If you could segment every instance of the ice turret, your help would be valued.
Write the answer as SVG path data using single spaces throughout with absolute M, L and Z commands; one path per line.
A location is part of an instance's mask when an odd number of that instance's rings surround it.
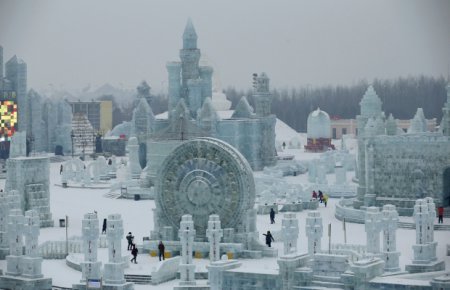
M 134 127 L 133 134 L 140 138 L 141 134 L 143 137 L 151 131 L 151 126 L 155 118 L 151 108 L 145 98 L 141 98 L 136 108 L 134 109 L 132 122 Z
M 188 80 L 195 80 L 199 78 L 199 69 L 200 51 L 197 47 L 197 35 L 191 20 L 189 19 L 183 34 L 183 49 L 180 50 L 180 56 L 182 64 L 182 86 L 185 91 L 181 93 L 186 97 Z
M 263 71 L 259 76 L 255 74 L 254 77 L 254 95 L 256 116 L 259 117 L 264 117 L 270 115 L 271 111 L 271 106 L 272 96 L 269 90 L 269 82 L 270 80 Z
M 189 18 L 184 31 L 183 36 L 183 49 L 196 49 L 197 47 L 197 35 L 191 19 Z
M 397 131 L 398 127 L 397 128 L 397 123 L 392 114 L 391 113 L 386 121 L 386 134 L 389 135 L 397 135 Z
M 253 109 L 248 102 L 246 97 L 244 95 L 240 100 L 236 107 L 234 112 L 232 116 L 232 118 L 252 118 L 253 114 Z
M 212 102 L 211 98 L 206 98 L 200 111 L 198 115 L 201 122 L 213 122 L 219 120 L 219 116 L 216 111 L 212 104 Z
M 418 108 L 414 117 L 411 121 L 410 128 L 409 126 L 408 133 L 419 133 L 426 132 L 427 130 L 427 122 L 424 115 L 423 110 L 422 108 Z
M 366 91 L 360 103 L 361 110 L 361 114 L 362 116 L 371 117 L 378 117 L 379 115 L 382 111 L 382 103 L 380 99 L 374 89 L 372 85 L 370 85 Z

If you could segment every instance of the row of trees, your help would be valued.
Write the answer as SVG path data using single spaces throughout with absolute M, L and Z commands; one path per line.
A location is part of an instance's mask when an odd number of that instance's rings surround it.
M 296 130 L 302 132 L 306 132 L 306 123 L 309 113 L 319 107 L 326 112 L 333 118 L 355 118 L 360 112 L 359 102 L 370 84 L 366 81 L 361 81 L 356 84 L 344 86 L 322 86 L 316 87 L 306 86 L 289 89 L 273 89 L 272 113 Z M 388 80 L 376 79 L 372 84 L 383 104 L 383 111 L 388 115 L 392 113 L 396 119 L 412 119 L 418 107 L 423 109 L 427 119 L 437 118 L 439 122 L 442 117 L 442 108 L 446 99 L 446 79 L 442 77 L 438 78 L 422 76 Z M 249 104 L 254 104 L 251 90 L 237 90 L 232 87 L 225 89 L 225 93 L 234 107 L 242 96 L 248 96 Z
M 333 118 L 355 118 L 360 112 L 359 102 L 370 84 L 364 80 L 355 84 L 334 86 L 305 86 L 289 89 L 273 89 L 272 112 L 280 119 L 296 130 L 302 132 L 306 132 L 306 123 L 309 113 L 319 107 L 326 112 Z M 411 119 L 419 107 L 423 108 L 426 118 L 437 118 L 439 122 L 442 117 L 442 108 L 446 98 L 446 79 L 442 77 L 438 78 L 423 76 L 400 78 L 393 80 L 376 79 L 372 84 L 383 103 L 383 110 L 388 116 L 391 112 L 396 119 Z M 115 99 L 114 95 L 103 95 L 97 99 L 113 101 L 113 126 L 131 120 L 133 110 L 136 104 L 136 99 L 118 104 Z M 232 109 L 236 106 L 242 96 L 247 96 L 250 103 L 254 106 L 251 89 L 239 90 L 233 87 L 229 87 L 223 91 L 232 103 Z M 152 95 L 151 107 L 155 115 L 166 111 L 168 102 L 167 95 L 161 94 Z

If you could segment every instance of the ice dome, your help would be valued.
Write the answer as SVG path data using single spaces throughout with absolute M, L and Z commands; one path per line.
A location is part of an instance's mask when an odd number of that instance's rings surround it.
M 325 111 L 321 111 L 319 107 L 318 109 L 310 113 L 307 120 L 307 132 L 308 138 L 316 138 L 314 139 L 323 138 L 331 138 L 331 124 L 329 115 Z

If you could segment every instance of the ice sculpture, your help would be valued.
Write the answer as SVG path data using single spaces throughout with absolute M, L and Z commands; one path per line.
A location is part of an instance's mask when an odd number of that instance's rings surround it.
M 221 225 L 220 220 L 218 215 L 210 215 L 209 218 L 208 224 L 208 228 L 206 234 L 208 238 L 210 246 L 209 257 L 210 255 L 210 260 L 211 262 L 218 261 L 220 258 L 220 241 L 223 236 L 223 230 L 221 229 Z
M 193 247 L 194 238 L 196 234 L 193 221 L 191 215 L 183 215 L 180 223 L 179 236 L 181 243 L 182 249 L 181 253 L 180 268 L 180 286 L 191 285 L 196 285 L 195 276 L 195 266 L 192 261 Z
M 297 243 L 299 232 L 298 220 L 295 213 L 287 213 L 283 214 L 282 225 L 283 249 L 284 255 L 298 252 L 297 251 Z
M 306 235 L 308 239 L 308 253 L 311 255 L 321 252 L 321 241 L 323 233 L 323 229 L 322 218 L 318 211 L 309 211 L 306 220 Z
M 382 214 L 383 242 L 383 249 L 382 253 L 385 264 L 384 271 L 393 272 L 400 271 L 399 263 L 399 259 L 400 253 L 396 248 L 396 233 L 398 226 L 398 214 L 394 205 L 383 205 Z

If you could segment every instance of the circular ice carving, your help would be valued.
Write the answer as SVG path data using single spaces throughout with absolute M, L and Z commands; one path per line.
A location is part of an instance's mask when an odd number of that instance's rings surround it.
M 246 211 L 254 206 L 255 193 L 253 173 L 247 161 L 234 147 L 220 140 L 212 138 L 199 138 L 182 143 L 172 151 L 162 164 L 158 174 L 156 204 L 159 210 L 159 218 L 162 226 L 171 226 L 178 230 L 182 214 L 188 214 L 192 215 L 198 238 L 205 238 L 209 215 L 216 214 L 220 216 L 222 227 L 227 228 L 236 228 L 243 221 Z

